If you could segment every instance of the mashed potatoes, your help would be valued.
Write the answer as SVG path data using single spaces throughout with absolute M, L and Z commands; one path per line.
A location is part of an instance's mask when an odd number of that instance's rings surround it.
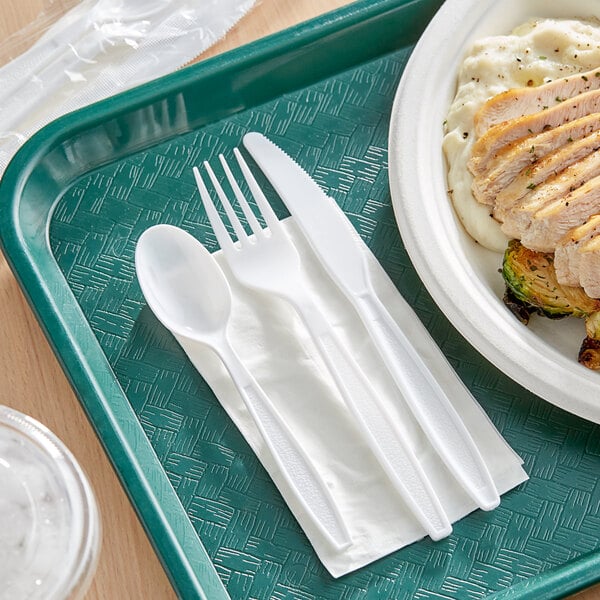
M 474 115 L 487 99 L 508 89 L 526 86 L 536 86 L 562 76 L 585 71 L 600 66 L 600 22 L 562 19 L 541 19 L 530 21 L 520 26 L 509 35 L 488 37 L 478 41 L 470 48 L 458 73 L 457 92 L 448 112 L 443 148 L 448 162 L 448 183 L 454 207 L 467 232 L 482 245 L 494 251 L 503 252 L 506 247 L 507 239 L 497 222 L 490 215 L 490 207 L 477 203 L 471 192 L 472 177 L 466 168 L 475 139 L 474 126 Z

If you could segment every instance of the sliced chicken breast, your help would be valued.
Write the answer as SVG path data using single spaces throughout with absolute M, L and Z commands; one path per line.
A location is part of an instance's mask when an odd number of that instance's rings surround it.
M 541 111 L 584 92 L 600 88 L 600 68 L 594 70 L 572 75 L 552 81 L 536 87 L 525 87 L 508 90 L 493 97 L 484 104 L 475 115 L 474 119 L 476 136 L 481 136 L 490 128 L 506 121 Z
M 550 144 L 556 143 L 556 149 L 523 168 L 514 176 L 514 170 L 500 172 L 495 179 L 482 177 L 474 180 L 473 191 L 479 201 L 486 204 L 493 205 L 507 206 L 515 203 L 530 190 L 534 189 L 549 178 L 557 174 L 565 168 L 577 162 L 600 148 L 600 129 L 580 139 L 568 137 L 564 144 L 558 144 L 553 140 L 562 140 L 565 132 L 559 132 L 560 127 L 549 131 L 548 140 Z M 596 121 L 600 126 L 600 115 L 597 115 Z
M 600 215 L 593 215 L 584 224 L 570 230 L 558 243 L 555 249 L 554 265 L 557 279 L 561 285 L 572 286 L 580 286 L 580 248 L 584 246 L 586 242 L 597 236 L 600 232 Z M 600 273 L 598 273 L 599 277 L 600 282 Z
M 509 200 L 503 204 L 497 202 L 493 211 L 494 218 L 502 223 L 501 228 L 505 234 L 516 239 L 520 239 L 527 248 L 535 249 L 524 242 L 523 238 L 530 227 L 535 214 L 546 206 L 559 202 L 575 191 L 588 181 L 600 175 L 600 153 L 596 152 L 590 154 L 580 161 L 564 169 L 556 175 L 549 178 L 539 185 L 526 190 L 522 197 L 516 201 Z M 553 248 L 544 251 L 553 251 Z
M 568 195 L 570 187 L 570 182 L 556 181 L 555 182 L 546 184 L 533 193 L 522 199 L 515 205 L 505 210 L 503 210 L 497 207 L 493 213 L 494 218 L 501 223 L 501 229 L 508 237 L 521 240 L 530 226 L 533 218 L 537 211 L 544 207 L 547 204 L 557 199 Z
M 587 295 L 593 298 L 600 298 L 600 236 L 596 236 L 583 244 L 579 251 L 579 257 L 580 283 Z
M 531 249 L 546 252 L 553 252 L 558 242 L 569 230 L 586 222 L 590 216 L 600 212 L 600 175 L 587 181 L 580 187 L 566 195 L 547 204 L 535 213 L 530 224 L 521 237 L 522 244 Z
M 469 164 L 469 168 L 474 175 L 481 175 L 488 167 L 490 162 L 503 147 L 511 143 L 562 125 L 580 118 L 600 111 L 600 90 L 593 90 L 578 95 L 571 99 L 539 112 L 514 119 L 510 121 L 492 127 L 475 142 Z M 535 144 L 531 144 L 530 149 L 533 155 L 536 151 Z
M 600 114 L 593 113 L 586 116 L 540 134 L 529 136 L 508 145 L 501 149 L 492 159 L 489 163 L 488 168 L 479 175 L 475 175 L 475 180 L 481 178 L 483 187 L 498 185 L 497 189 L 501 189 L 510 183 L 521 169 L 526 168 L 570 141 L 578 140 L 595 131 L 600 130 Z

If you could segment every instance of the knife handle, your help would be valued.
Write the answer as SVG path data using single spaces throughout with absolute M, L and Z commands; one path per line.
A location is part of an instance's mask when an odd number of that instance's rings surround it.
M 384 471 L 411 511 L 433 540 L 441 539 L 451 534 L 452 526 L 428 478 L 408 441 L 396 425 L 386 408 L 379 401 L 378 396 L 361 369 L 314 303 L 311 296 L 299 289 L 290 300 L 298 312 L 317 347 L 343 399 L 353 415 L 368 445 Z
M 256 426 L 288 486 L 293 491 L 304 510 L 333 546 L 338 550 L 343 550 L 352 544 L 351 537 L 333 497 L 328 487 L 316 470 L 311 459 L 306 453 L 256 380 L 250 374 L 225 337 L 217 350 Z
M 473 439 L 457 411 L 440 385 L 399 326 L 373 291 L 354 297 L 355 306 L 374 342 L 385 364 L 408 405 L 431 443 L 450 471 L 465 490 L 477 503 L 481 509 L 490 510 L 499 505 L 500 498 L 490 473 Z

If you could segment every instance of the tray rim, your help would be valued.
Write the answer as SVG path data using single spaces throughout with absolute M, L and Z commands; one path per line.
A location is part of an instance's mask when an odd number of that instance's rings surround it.
M 114 418 L 106 401 L 106 389 L 115 394 L 124 395 L 100 346 L 90 328 L 89 341 L 103 364 L 99 370 L 91 369 L 79 343 L 74 343 L 67 320 L 55 308 L 55 294 L 65 288 L 72 293 L 53 257 L 46 230 L 45 248 L 49 265 L 53 265 L 57 281 L 45 282 L 22 233 L 18 214 L 20 195 L 31 172 L 31 165 L 48 151 L 78 132 L 90 129 L 117 113 L 168 95 L 180 89 L 182 83 L 218 72 L 242 68 L 250 61 L 283 50 L 289 51 L 367 19 L 404 6 L 420 4 L 422 0 L 359 0 L 347 5 L 121 93 L 59 118 L 41 129 L 26 142 L 12 159 L 0 181 L 0 201 L 9 208 L 0 212 L 0 247 L 24 295 L 117 474 L 178 596 L 214 600 L 231 600 L 189 518 L 183 530 L 175 531 L 161 504 L 157 499 L 157 491 L 169 496 L 170 508 L 180 502 L 133 411 L 128 424 L 140 430 L 148 466 L 161 468 L 161 490 L 152 490 L 128 438 Z M 492 594 L 499 599 L 519 598 L 524 600 L 557 599 L 600 582 L 600 549 L 579 557 L 511 587 Z M 192 559 L 184 551 L 186 536 L 192 534 L 197 538 Z M 76 320 L 90 326 L 80 310 Z M 86 394 L 94 398 L 93 408 L 83 399 Z M 50 209 L 46 226 L 50 221 L 52 213 Z M 179 558 L 174 565 L 173 553 Z
M 134 109 L 179 91 L 185 82 L 243 68 L 253 62 L 277 53 L 288 52 L 369 19 L 404 6 L 421 4 L 421 0 L 357 0 L 352 3 L 143 84 L 65 115 L 46 125 L 28 139 L 11 160 L 0 180 L 0 203 L 7 204 L 7 210 L 0 211 L 0 248 L 28 303 L 115 471 L 178 597 L 208 600 L 231 600 L 203 545 L 131 407 L 126 425 L 138 431 L 147 463 L 143 468 L 126 435 L 111 412 L 107 399 L 114 394 L 124 395 L 98 342 L 90 329 L 76 340 L 70 334 L 71 326 L 54 306 L 62 288 L 72 293 L 52 255 L 47 229 L 53 209 L 49 210 L 45 224 L 45 263 L 55 278 L 48 283 L 41 275 L 48 274 L 34 257 L 21 228 L 19 217 L 20 194 L 37 161 L 63 141 L 105 122 L 114 114 Z M 168 497 L 168 509 L 179 508 L 185 516 L 185 527 L 179 520 L 176 532 L 164 509 Z M 160 471 L 160 489 L 151 489 L 143 470 L 155 467 Z M 94 355 L 101 364 L 89 367 L 82 346 L 94 349 Z M 77 323 L 90 327 L 78 304 L 74 301 Z

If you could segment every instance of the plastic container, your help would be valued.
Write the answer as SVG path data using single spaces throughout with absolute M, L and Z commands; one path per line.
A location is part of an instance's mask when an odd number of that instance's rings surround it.
M 0 404 L 0 600 L 7 600 L 56 600 L 82 598 L 90 584 L 97 564 L 101 538 L 101 526 L 95 498 L 85 475 L 72 454 L 58 438 L 44 426 L 32 418 Z

